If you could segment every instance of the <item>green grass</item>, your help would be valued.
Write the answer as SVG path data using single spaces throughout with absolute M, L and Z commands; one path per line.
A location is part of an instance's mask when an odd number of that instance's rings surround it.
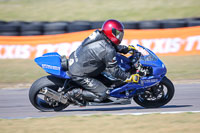
M 36 21 L 57 21 L 88 20 L 104 20 L 112 18 L 117 19 L 122 21 L 139 20 L 155 20 L 173 18 L 181 18 L 196 17 L 200 17 L 200 9 L 199 11 L 200 4 L 200 0 L 0 0 L 0 20 L 12 21 L 13 20 Z
M 47 73 L 45 73 L 43 69 L 36 65 L 36 63 L 32 60 L 27 60 L 17 59 L 19 60 L 14 59 L 11 59 L 7 60 L 0 60 L 0 88 L 7 86 L 11 86 L 16 84 L 25 83 L 31 83 L 35 81 L 37 79 L 45 75 L 47 75 Z M 166 57 L 162 56 L 161 58 L 166 65 L 166 66 L 168 70 L 167 75 L 170 79 L 174 81 L 185 80 L 200 80 L 200 58 L 199 54 L 194 56 L 168 56 Z
M 127 115 L 119 116 L 113 115 L 107 116 L 109 115 L 81 116 L 67 116 L 63 117 L 43 118 L 26 119 L 10 120 L 0 119 L 0 133 L 49 133 L 49 131 L 52 133 L 101 133 L 134 133 L 132 132 L 139 133 L 198 133 L 200 129 L 200 113 L 185 113 L 181 114 L 157 114 L 137 116 Z
M 15 84 L 24 83 L 31 83 L 38 78 L 42 76 L 47 75 L 40 67 L 36 65 L 36 63 L 32 60 L 13 59 L 12 59 L 8 60 L 0 60 L 0 88 L 5 85 L 7 86 Z
M 200 80 L 200 57 L 199 55 L 195 55 L 193 56 L 162 56 L 160 57 L 162 61 L 166 64 L 167 70 L 167 76 L 171 79 L 176 81 L 179 80 Z

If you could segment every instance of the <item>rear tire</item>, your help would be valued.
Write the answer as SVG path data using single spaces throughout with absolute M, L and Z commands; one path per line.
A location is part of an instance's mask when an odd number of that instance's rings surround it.
M 47 87 L 56 91 L 58 91 L 59 88 L 63 86 L 64 82 L 64 80 L 50 75 L 51 76 L 45 76 L 35 81 L 32 85 L 29 91 L 29 99 L 32 105 L 36 108 L 41 111 L 60 111 L 66 108 L 70 104 L 66 104 L 58 103 L 58 105 L 57 106 L 53 105 L 49 105 L 44 99 L 45 96 L 40 93 L 40 90 L 45 87 Z
M 162 88 L 163 86 L 163 91 L 161 92 L 162 96 L 158 99 L 151 100 L 149 99 L 151 98 L 143 96 L 146 94 L 140 95 L 138 95 L 133 98 L 136 103 L 143 107 L 148 108 L 157 108 L 162 106 L 166 104 L 173 98 L 175 90 L 174 91 L 174 86 L 172 82 L 166 77 L 164 77 L 158 85 L 154 87 L 158 87 Z M 166 92 L 164 92 L 164 89 L 166 89 Z

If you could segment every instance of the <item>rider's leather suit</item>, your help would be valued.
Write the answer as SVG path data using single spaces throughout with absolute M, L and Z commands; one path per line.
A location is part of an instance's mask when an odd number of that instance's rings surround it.
M 128 51 L 128 47 L 121 45 L 115 46 L 117 45 L 112 44 L 102 32 L 98 30 L 94 31 L 89 37 L 85 39 L 81 45 L 69 56 L 68 65 L 68 69 L 69 69 L 68 73 L 72 80 L 83 87 L 84 90 L 87 90 L 94 93 L 99 97 L 100 101 L 101 101 L 106 98 L 107 94 L 106 93 L 107 87 L 97 79 L 94 77 L 96 77 L 106 70 L 106 72 L 110 73 L 113 77 L 123 80 L 123 81 L 130 77 L 130 73 L 128 73 L 119 68 L 117 64 L 116 57 L 117 52 L 124 53 L 125 55 Z

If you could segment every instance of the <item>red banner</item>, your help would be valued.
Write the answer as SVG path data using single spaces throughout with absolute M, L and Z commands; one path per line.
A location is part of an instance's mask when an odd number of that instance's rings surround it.
M 158 55 L 193 55 L 200 54 L 200 25 L 195 27 L 178 28 L 170 29 L 165 29 L 143 30 L 125 30 L 125 34 L 124 39 L 120 45 L 133 45 L 140 44 L 150 49 Z M 63 34 L 57 35 L 52 35 L 30 36 L 12 36 L 14 37 L 6 36 L 0 36 L 0 59 L 14 59 L 18 58 L 22 59 L 26 59 L 38 57 L 47 52 L 58 52 L 59 54 L 69 56 L 69 54 L 77 48 L 85 38 L 89 36 L 94 30 L 87 31 Z

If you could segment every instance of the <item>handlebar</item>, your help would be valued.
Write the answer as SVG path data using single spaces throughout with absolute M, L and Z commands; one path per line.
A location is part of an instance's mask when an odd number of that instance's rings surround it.
M 142 54 L 140 54 L 142 53 L 136 50 L 133 49 L 130 51 L 132 55 L 131 59 L 132 63 L 137 63 L 135 62 L 139 61 L 140 58 Z
M 133 64 L 133 68 L 134 66 L 136 70 L 136 74 L 139 74 L 141 76 L 145 76 L 150 73 L 148 68 L 147 68 L 143 66 L 142 65 L 139 61 L 140 57 L 142 56 L 141 52 L 137 51 L 138 50 L 133 50 L 132 57 L 131 59 Z

